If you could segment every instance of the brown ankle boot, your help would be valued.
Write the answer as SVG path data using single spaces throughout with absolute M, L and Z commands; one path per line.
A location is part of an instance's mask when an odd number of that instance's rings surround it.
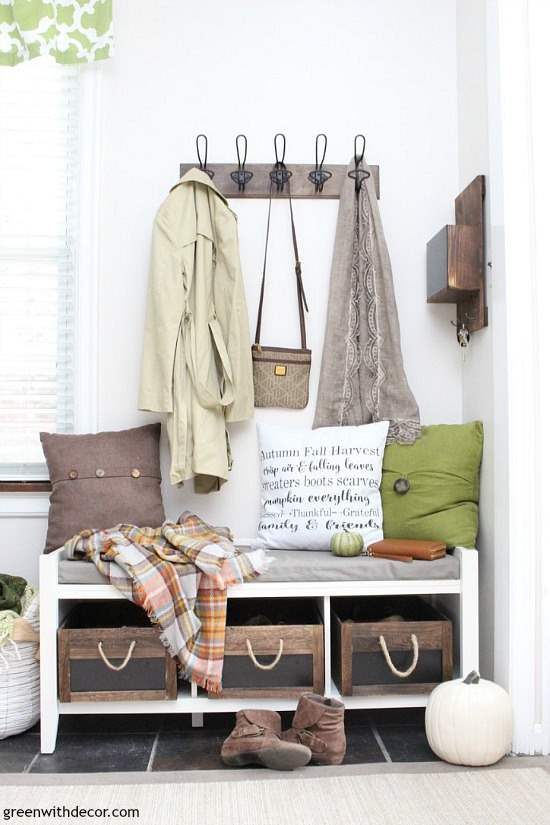
M 344 714 L 345 708 L 342 702 L 311 693 L 301 695 L 292 723 L 292 727 L 281 735 L 288 742 L 300 743 L 308 746 L 312 753 L 312 762 L 322 765 L 336 765 L 342 763 L 346 750 L 346 739 L 344 725 Z
M 275 770 L 290 770 L 307 765 L 311 758 L 310 748 L 298 742 L 285 741 L 281 740 L 281 718 L 277 712 L 262 710 L 243 710 L 237 712 L 235 728 L 223 744 L 220 757 L 227 766 L 237 767 L 253 764 L 259 764 Z

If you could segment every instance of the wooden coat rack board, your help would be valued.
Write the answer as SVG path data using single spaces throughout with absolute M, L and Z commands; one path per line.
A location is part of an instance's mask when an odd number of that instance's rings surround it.
M 220 163 L 218 164 L 208 164 L 207 168 L 213 172 L 212 180 L 225 197 L 239 199 L 243 198 L 254 199 L 268 198 L 270 193 L 270 173 L 273 169 L 273 164 L 250 163 L 245 168 L 254 174 L 243 191 L 239 191 L 238 184 L 233 181 L 230 174 L 236 170 L 236 163 Z M 292 173 L 290 181 L 292 199 L 338 199 L 343 185 L 354 186 L 354 181 L 346 176 L 348 168 L 346 164 L 324 165 L 322 169 L 333 174 L 325 183 L 321 192 L 316 192 L 314 184 L 307 178 L 312 169 L 311 164 L 286 164 L 287 170 Z M 380 189 L 379 166 L 366 166 L 374 179 L 377 197 L 380 198 Z M 198 163 L 181 163 L 180 168 L 180 177 L 192 168 L 198 168 Z M 288 191 L 279 192 L 273 187 L 272 198 L 288 198 Z

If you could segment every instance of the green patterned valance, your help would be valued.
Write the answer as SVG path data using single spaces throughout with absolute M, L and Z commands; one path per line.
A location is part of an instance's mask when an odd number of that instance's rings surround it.
M 0 0 L 0 65 L 13 65 L 42 55 L 52 55 L 57 62 L 67 64 L 91 62 L 107 58 L 111 55 L 113 43 L 112 12 L 112 0 Z

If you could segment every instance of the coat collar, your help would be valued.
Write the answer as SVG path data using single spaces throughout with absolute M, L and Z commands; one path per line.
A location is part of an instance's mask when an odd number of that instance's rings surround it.
M 187 171 L 176 185 L 170 189 L 171 192 L 179 186 L 184 184 L 193 183 L 198 183 L 208 187 L 214 191 L 227 205 L 227 200 L 223 194 L 219 190 L 207 174 L 198 168 L 194 167 Z

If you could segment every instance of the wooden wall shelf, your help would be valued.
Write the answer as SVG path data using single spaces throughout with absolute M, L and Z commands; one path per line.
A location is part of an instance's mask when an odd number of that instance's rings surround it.
M 486 301 L 484 215 L 485 177 L 481 175 L 476 177 L 455 200 L 455 213 L 456 225 L 447 225 L 427 243 L 427 303 L 457 303 L 457 323 L 459 327 L 463 324 L 470 331 L 478 330 L 488 325 L 488 314 Z
M 273 164 L 265 163 L 247 164 L 246 169 L 253 172 L 253 177 L 246 186 L 244 192 L 240 192 L 237 184 L 231 179 L 231 172 L 235 171 L 236 163 L 222 163 L 220 164 L 208 164 L 208 168 L 214 172 L 213 181 L 221 192 L 228 198 L 245 199 L 255 199 L 268 198 L 270 190 L 270 179 L 269 175 L 273 168 Z M 286 168 L 293 174 L 290 180 L 291 194 L 293 199 L 338 199 L 343 185 L 354 186 L 354 181 L 347 177 L 347 165 L 343 164 L 322 166 L 324 170 L 332 173 L 332 177 L 325 182 L 322 192 L 316 193 L 314 185 L 308 178 L 309 173 L 313 170 L 312 164 L 286 164 Z M 377 198 L 380 198 L 380 183 L 379 166 L 368 165 L 368 169 L 374 178 Z M 180 163 L 180 177 L 192 168 L 197 168 L 197 163 Z M 289 194 L 286 190 L 280 193 L 276 192 L 273 186 L 272 198 L 287 198 Z

